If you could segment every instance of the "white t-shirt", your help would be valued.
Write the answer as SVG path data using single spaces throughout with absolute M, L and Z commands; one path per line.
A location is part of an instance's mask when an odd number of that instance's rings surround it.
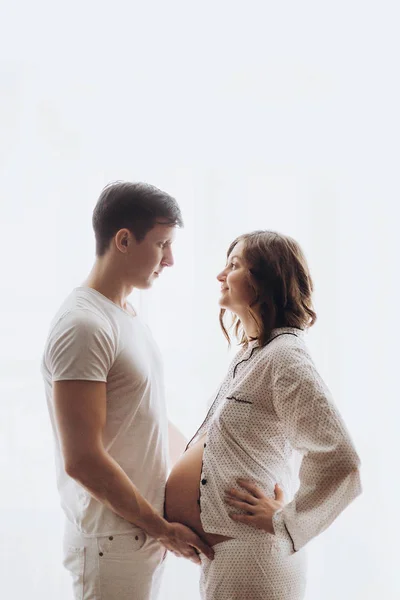
M 83 286 L 74 290 L 64 302 L 52 322 L 42 361 L 42 373 L 44 378 L 47 401 L 55 439 L 57 483 L 63 509 L 69 521 L 82 533 L 88 536 L 107 535 L 132 531 L 135 527 L 92 497 L 89 493 L 65 472 L 55 420 L 52 387 L 53 381 L 70 380 L 102 381 L 107 383 L 107 416 L 103 437 L 104 447 L 109 454 L 122 468 L 144 497 L 159 514 L 163 514 L 165 485 L 168 471 L 168 424 L 165 403 L 162 365 L 160 355 L 149 329 L 140 318 L 129 313 L 95 290 Z

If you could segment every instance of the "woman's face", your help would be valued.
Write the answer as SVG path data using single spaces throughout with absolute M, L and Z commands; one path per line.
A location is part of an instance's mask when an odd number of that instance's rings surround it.
M 245 310 L 251 305 L 254 299 L 254 291 L 249 282 L 249 272 L 243 257 L 244 241 L 239 241 L 232 250 L 228 258 L 226 266 L 222 272 L 218 274 L 217 278 L 221 285 L 221 295 L 219 301 L 220 307 L 228 309 L 239 316 Z

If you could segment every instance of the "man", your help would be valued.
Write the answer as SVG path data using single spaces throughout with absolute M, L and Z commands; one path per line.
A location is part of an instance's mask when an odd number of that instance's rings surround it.
M 57 478 L 61 501 L 66 517 L 64 544 L 64 564 L 72 575 L 75 598 L 87 600 L 145 600 L 157 598 L 163 561 L 167 550 L 198 562 L 200 551 L 212 558 L 213 552 L 193 531 L 180 524 L 166 522 L 163 517 L 164 489 L 167 473 L 167 446 L 168 428 L 164 398 L 161 360 L 149 330 L 127 301 L 132 289 L 149 289 L 165 268 L 173 265 L 172 244 L 177 226 L 182 226 L 182 217 L 176 201 L 166 193 L 148 184 L 120 182 L 105 187 L 93 212 L 93 225 L 96 241 L 96 259 L 92 270 L 83 286 L 72 291 L 54 317 L 44 352 L 42 367 L 50 416 L 55 437 Z

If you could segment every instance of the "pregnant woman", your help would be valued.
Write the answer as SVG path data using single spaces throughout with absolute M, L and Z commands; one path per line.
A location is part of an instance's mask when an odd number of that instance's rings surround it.
M 221 284 L 220 321 L 224 334 L 229 339 L 223 317 L 227 310 L 232 312 L 234 332 L 241 346 L 228 371 L 203 423 L 170 474 L 166 488 L 165 511 L 169 521 L 180 521 L 194 530 L 215 549 L 213 562 L 201 554 L 200 592 L 203 600 L 301 600 L 305 593 L 306 570 L 305 547 L 310 540 L 326 529 L 361 491 L 358 457 L 346 428 L 326 386 L 317 371 L 305 344 L 305 331 L 314 324 L 316 317 L 312 307 L 312 282 L 304 256 L 298 244 L 291 238 L 270 231 L 258 231 L 238 237 L 229 247 L 226 268 L 217 276 Z M 299 472 L 292 468 L 295 456 L 301 460 Z M 297 475 L 301 484 L 294 495 Z

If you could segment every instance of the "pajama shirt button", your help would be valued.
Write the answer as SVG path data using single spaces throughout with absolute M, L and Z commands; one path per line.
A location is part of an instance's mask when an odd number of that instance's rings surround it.
M 201 480 L 202 485 L 205 485 L 207 482 L 207 478 L 206 480 L 205 478 Z
M 101 558 L 103 556 L 103 552 L 100 552 L 99 555 Z

